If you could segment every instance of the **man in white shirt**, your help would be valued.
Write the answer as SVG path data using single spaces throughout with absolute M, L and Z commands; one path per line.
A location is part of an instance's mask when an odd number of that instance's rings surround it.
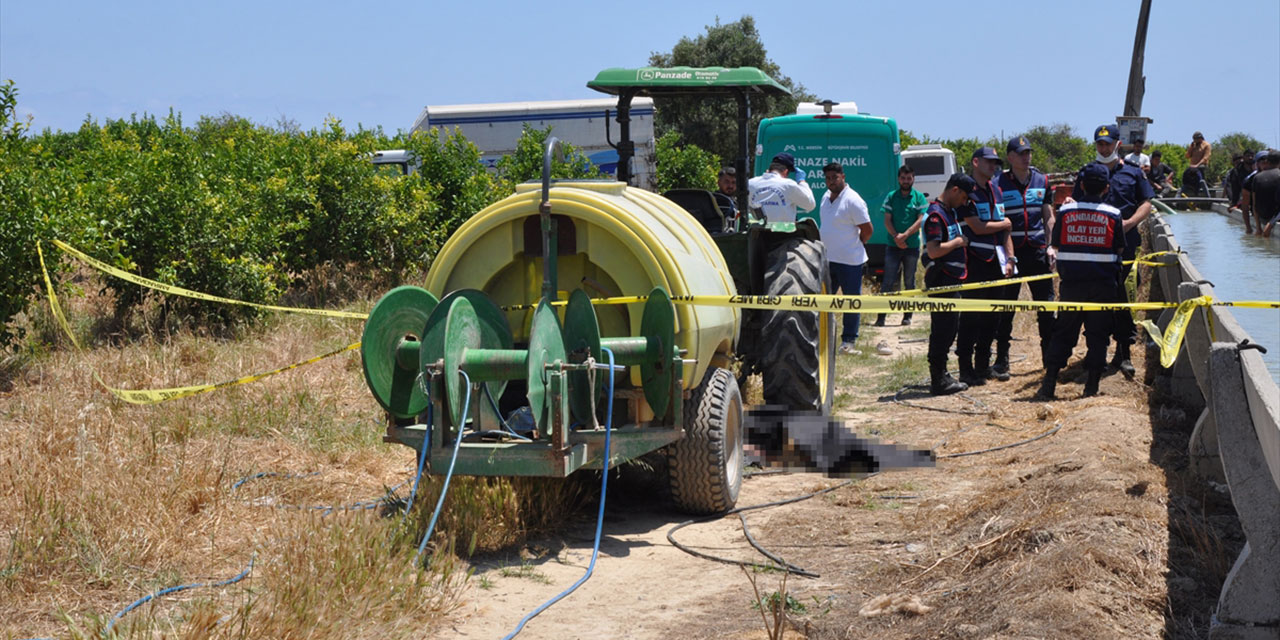
M 1132 146 L 1133 151 L 1124 157 L 1124 161 L 1140 168 L 1146 173 L 1149 173 L 1151 169 L 1151 157 L 1144 153 L 1145 141 L 1142 139 L 1135 139 Z
M 790 153 L 780 153 L 772 159 L 768 170 L 762 175 L 749 179 L 748 186 L 750 196 L 749 205 L 753 211 L 760 211 L 769 222 L 796 222 L 797 211 L 811 211 L 815 206 L 812 190 L 805 181 L 805 171 L 796 169 L 794 158 Z
M 864 244 L 871 236 L 873 230 L 867 206 L 862 197 L 846 184 L 842 165 L 833 162 L 823 168 L 828 189 L 822 198 L 820 206 L 821 237 L 825 246 L 834 288 L 844 295 L 861 295 L 863 270 L 868 258 Z M 845 313 L 843 316 L 840 353 L 857 354 L 855 343 L 859 334 L 860 314 Z

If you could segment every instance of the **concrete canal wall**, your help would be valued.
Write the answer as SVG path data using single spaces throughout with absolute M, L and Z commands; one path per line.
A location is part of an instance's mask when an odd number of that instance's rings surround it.
M 1212 210 L 1216 213 L 1225 217 L 1235 222 L 1243 224 L 1243 213 L 1240 209 L 1222 204 L 1212 204 Z M 1280 245 L 1280 230 L 1276 230 L 1270 237 L 1269 240 L 1277 245 Z M 1256 220 L 1251 220 L 1251 224 L 1256 224 Z
M 1226 307 L 1198 307 L 1190 323 L 1177 361 L 1171 369 L 1161 371 L 1174 396 L 1202 410 L 1188 448 L 1194 468 L 1206 479 L 1227 484 L 1247 542 L 1223 584 L 1210 638 L 1280 638 L 1280 389 L 1270 375 L 1257 348 Z M 1152 270 L 1151 300 L 1180 301 L 1214 293 L 1213 284 L 1203 278 L 1185 253 L 1160 258 L 1170 266 Z M 1152 251 L 1178 251 L 1179 244 L 1161 215 L 1153 215 L 1146 231 Z M 1174 311 L 1164 311 L 1157 324 L 1166 330 Z M 1149 366 L 1158 367 L 1158 354 L 1148 354 Z

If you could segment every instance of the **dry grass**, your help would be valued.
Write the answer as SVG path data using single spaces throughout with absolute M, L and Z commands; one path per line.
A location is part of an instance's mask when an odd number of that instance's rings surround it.
M 425 478 L 412 517 L 403 520 L 394 509 L 335 512 L 269 508 L 273 505 L 340 505 L 383 497 L 387 488 L 411 479 L 415 457 L 409 448 L 383 443 L 381 411 L 366 391 L 357 354 L 352 352 L 257 383 L 152 406 L 134 406 L 116 400 L 93 382 L 92 370 L 113 386 L 136 388 L 168 387 L 220 381 L 298 361 L 359 340 L 359 322 L 280 316 L 233 342 L 181 332 L 162 340 L 142 337 L 80 353 L 65 344 L 56 350 L 28 346 L 5 359 L 7 385 L 0 392 L 0 637 L 98 637 L 112 614 L 148 593 L 180 584 L 220 581 L 238 574 L 255 554 L 258 562 L 247 580 L 221 588 L 184 591 L 142 606 L 115 626 L 118 637 L 390 638 L 420 636 L 454 606 L 466 574 L 452 550 L 492 549 L 513 543 L 580 504 L 586 490 L 578 482 L 455 479 L 434 542 L 441 545 L 424 571 L 413 567 L 412 556 L 439 491 L 439 479 Z M 69 313 L 76 331 L 92 345 L 96 322 L 107 307 L 102 299 L 71 298 Z M 52 334 L 47 313 L 34 312 L 28 322 L 34 336 Z M 235 480 L 263 471 L 301 476 L 261 478 L 231 492 Z

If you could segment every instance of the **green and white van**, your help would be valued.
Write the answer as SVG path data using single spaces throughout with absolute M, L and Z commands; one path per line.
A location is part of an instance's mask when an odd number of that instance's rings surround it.
M 879 210 L 885 196 L 897 186 L 897 171 L 902 162 L 897 122 L 890 117 L 858 113 L 856 104 L 825 101 L 821 103 L 801 103 L 796 114 L 764 119 L 759 126 L 755 151 L 754 175 L 762 175 L 768 168 L 769 162 L 777 153 L 788 152 L 795 157 L 797 168 L 805 170 L 816 201 L 820 201 L 827 189 L 821 167 L 831 162 L 839 162 L 844 168 L 847 183 L 867 202 L 874 231 L 867 245 L 869 271 L 876 272 L 883 270 L 885 246 L 889 241 Z M 819 219 L 817 209 L 797 217 Z

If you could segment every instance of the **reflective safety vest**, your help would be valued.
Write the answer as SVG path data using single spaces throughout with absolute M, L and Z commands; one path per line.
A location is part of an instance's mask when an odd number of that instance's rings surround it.
M 926 242 L 935 240 L 945 243 L 961 236 L 962 232 L 956 213 L 936 199 L 928 208 L 924 225 Z M 951 251 L 939 259 L 935 260 L 929 259 L 926 251 L 925 256 L 926 268 L 940 268 L 945 274 L 959 280 L 965 279 L 967 275 L 967 266 L 965 249 L 963 246 Z
M 964 219 L 975 215 L 980 220 L 986 222 L 996 222 L 1006 219 L 1001 189 L 993 180 L 984 185 L 979 185 L 977 192 L 982 197 L 973 200 L 970 204 L 960 209 L 961 225 L 965 234 L 970 240 L 968 251 L 970 255 L 985 262 L 990 262 L 996 259 L 996 247 L 1002 243 L 1002 234 L 978 234 L 964 223 Z
M 1125 246 L 1125 236 L 1120 211 L 1116 207 L 1102 203 L 1076 201 L 1063 206 L 1058 213 L 1052 245 L 1057 247 L 1057 270 L 1063 281 L 1102 280 L 1112 282 L 1117 280 L 1121 271 L 1121 255 Z
M 1005 212 L 1012 224 L 1011 236 L 1014 247 L 1019 248 L 1026 246 L 1041 248 L 1047 245 L 1048 238 L 1043 222 L 1042 209 L 1048 194 L 1048 180 L 1046 175 L 1033 167 L 1030 170 L 1029 182 L 1022 186 L 1011 171 L 1005 171 L 999 176 L 998 185 L 1002 192 Z

